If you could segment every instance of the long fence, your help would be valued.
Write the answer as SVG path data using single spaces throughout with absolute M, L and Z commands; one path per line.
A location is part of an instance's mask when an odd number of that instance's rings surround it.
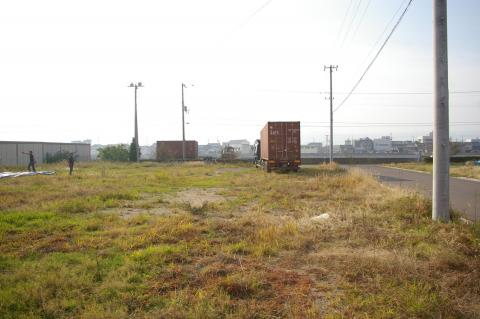
M 26 153 L 32 151 L 37 164 L 41 164 L 45 162 L 48 153 L 51 157 L 58 152 L 68 152 L 75 153 L 77 161 L 88 161 L 91 159 L 90 150 L 90 144 L 78 143 L 62 143 L 40 142 L 31 142 L 9 141 L 0 141 L 0 166 L 24 166 L 28 165 L 29 157 Z

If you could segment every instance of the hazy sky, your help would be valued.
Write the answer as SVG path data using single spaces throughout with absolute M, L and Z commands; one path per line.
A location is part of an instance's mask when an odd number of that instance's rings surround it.
M 134 91 L 126 86 L 132 81 L 145 83 L 138 96 L 140 144 L 145 145 L 158 140 L 181 139 L 181 82 L 195 85 L 185 90 L 185 101 L 190 110 L 187 116 L 186 136 L 202 143 L 246 138 L 253 142 L 265 122 L 279 120 L 298 120 L 302 122 L 302 142 L 323 141 L 328 133 L 329 105 L 325 92 L 329 90 L 329 73 L 324 71 L 324 65 L 338 65 L 338 71 L 334 72 L 334 105 L 338 105 L 359 77 L 385 37 L 384 31 L 391 20 L 396 20 L 408 0 L 225 0 L 127 1 L 119 0 L 49 1 L 2 1 L 0 8 L 0 101 L 1 113 L 0 140 L 67 141 L 90 138 L 95 143 L 130 143 L 133 133 Z M 383 92 L 430 93 L 433 87 L 432 0 L 415 0 L 385 49 L 359 86 L 356 93 L 334 115 L 336 126 L 334 133 L 336 145 L 349 137 L 392 135 L 394 139 L 410 139 L 432 131 L 432 94 L 377 94 Z M 449 0 L 449 77 L 451 91 L 480 91 L 480 0 Z M 451 136 L 458 139 L 480 136 L 480 93 L 457 93 L 450 96 Z

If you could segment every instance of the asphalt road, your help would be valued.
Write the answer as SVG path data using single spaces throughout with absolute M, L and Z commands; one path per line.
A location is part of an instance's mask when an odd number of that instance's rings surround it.
M 386 183 L 403 187 L 414 189 L 430 198 L 432 193 L 432 175 L 429 173 L 417 172 L 399 169 L 385 167 L 378 165 L 350 165 L 346 167 L 352 167 L 361 169 L 369 173 L 378 178 L 380 182 Z M 453 209 L 459 211 L 466 218 L 472 220 L 480 220 L 480 181 L 452 177 L 450 180 L 450 204 Z

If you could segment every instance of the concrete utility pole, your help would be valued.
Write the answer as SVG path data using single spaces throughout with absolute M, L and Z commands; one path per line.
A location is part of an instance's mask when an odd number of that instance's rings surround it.
M 184 98 L 184 89 L 186 86 L 183 82 L 182 84 L 182 160 L 185 161 L 185 124 L 184 115 L 185 111 Z
M 433 0 L 434 24 L 434 62 L 435 66 L 434 77 L 435 88 L 434 89 L 434 121 L 433 144 L 433 180 L 432 203 L 432 219 L 442 221 L 450 221 L 449 210 L 449 99 L 448 76 L 448 58 L 447 35 L 447 0 Z
M 138 134 L 138 130 L 137 111 L 137 90 L 139 87 L 143 87 L 143 86 L 142 82 L 138 82 L 137 84 L 132 83 L 128 86 L 135 88 L 135 103 L 134 126 L 135 126 L 134 130 L 135 138 L 134 136 L 136 148 L 136 161 L 139 162 L 140 160 L 140 150 Z
M 338 70 L 338 66 L 335 66 L 332 65 L 328 66 L 324 66 L 324 71 L 329 68 L 330 72 L 330 121 L 330 163 L 333 163 L 333 140 L 334 142 L 333 135 L 333 110 L 332 81 L 332 77 L 333 69 Z

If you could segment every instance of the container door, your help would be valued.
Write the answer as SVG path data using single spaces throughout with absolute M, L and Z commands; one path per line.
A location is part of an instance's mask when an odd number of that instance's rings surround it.
M 286 123 L 285 134 L 286 156 L 289 162 L 290 161 L 298 160 L 300 156 L 300 144 L 299 146 L 300 138 L 300 130 L 298 122 Z

